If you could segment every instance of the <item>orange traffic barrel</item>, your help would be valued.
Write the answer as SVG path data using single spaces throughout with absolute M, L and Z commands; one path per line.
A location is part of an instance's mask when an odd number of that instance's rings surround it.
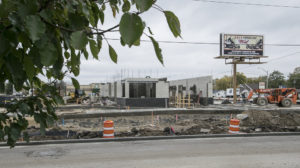
M 104 120 L 103 131 L 103 138 L 114 138 L 114 122 L 111 120 L 106 120 L 105 122 Z
M 229 133 L 232 134 L 238 134 L 240 130 L 239 126 L 240 122 L 240 120 L 236 119 L 232 119 L 230 120 Z

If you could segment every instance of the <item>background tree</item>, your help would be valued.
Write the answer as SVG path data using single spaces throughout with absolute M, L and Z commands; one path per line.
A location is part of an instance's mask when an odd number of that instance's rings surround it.
M 290 74 L 289 74 L 287 82 L 287 85 L 288 87 L 300 89 L 300 73 L 292 73 Z
M 254 84 L 258 84 L 260 82 L 267 82 L 267 76 L 258 76 L 260 77 L 251 78 L 247 78 L 247 83 L 252 84 L 250 83 Z
M 219 79 L 216 79 L 215 90 L 226 90 L 228 88 L 232 88 L 233 86 L 233 77 L 231 76 L 226 76 L 225 74 L 225 76 Z M 247 79 L 247 77 L 242 73 L 238 72 L 237 75 L 237 85 L 243 84 L 246 83 Z
M 79 82 L 74 78 L 80 74 L 80 60 L 83 55 L 87 60 L 89 56 L 88 51 L 89 49 L 94 59 L 98 60 L 98 56 L 104 42 L 108 46 L 110 58 L 113 62 L 117 63 L 118 59 L 117 53 L 104 35 L 108 32 L 120 32 L 120 43 L 124 46 L 138 46 L 142 35 L 150 39 L 153 45 L 155 53 L 159 61 L 163 64 L 163 59 L 161 50 L 158 43 L 155 40 L 152 31 L 141 17 L 143 13 L 153 8 L 164 15 L 171 31 L 175 37 L 180 37 L 181 33 L 179 19 L 170 11 L 166 11 L 156 4 L 156 0 L 41 0 L 0 0 L 0 81 L 7 81 L 11 82 L 17 91 L 35 88 L 35 95 L 11 104 L 7 109 L 7 113 L 0 113 L 0 142 L 6 135 L 8 145 L 13 146 L 28 125 L 25 116 L 33 116 L 36 122 L 40 124 L 41 133 L 44 134 L 46 127 L 52 124 L 57 118 L 53 106 L 64 102 L 55 88 L 55 83 L 60 80 L 63 80 L 66 75 L 71 77 L 72 82 L 75 88 L 79 89 Z M 108 22 L 105 17 L 106 12 L 111 12 L 115 18 L 117 14 L 122 14 L 119 24 L 106 29 L 103 28 L 104 22 Z M 42 83 L 40 76 L 46 77 L 51 83 Z M 28 139 L 28 133 L 24 132 L 25 139 Z M 14 117 L 9 117 L 9 113 Z M 50 99 L 45 96 L 49 95 Z
M 284 74 L 276 70 L 272 72 L 269 77 L 269 88 L 277 88 L 281 85 L 285 85 L 285 79 Z
M 243 84 L 247 83 L 247 78 L 243 73 L 237 72 L 237 85 Z
M 215 90 L 226 90 L 226 89 L 231 87 L 232 85 L 232 78 L 228 76 L 225 75 L 225 76 L 219 79 L 216 79 L 216 86 Z

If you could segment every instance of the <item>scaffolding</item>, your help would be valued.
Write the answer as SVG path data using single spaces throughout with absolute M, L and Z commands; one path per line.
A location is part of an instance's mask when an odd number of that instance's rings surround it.
M 178 108 L 192 108 L 195 106 L 191 103 L 190 92 L 187 97 L 185 97 L 180 94 L 177 96 L 176 95 L 175 102 L 175 107 Z

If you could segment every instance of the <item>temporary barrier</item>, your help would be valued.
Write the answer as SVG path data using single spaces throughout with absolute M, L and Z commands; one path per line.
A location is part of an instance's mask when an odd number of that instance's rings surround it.
M 104 120 L 103 131 L 103 138 L 114 138 L 114 122 L 111 120 L 106 120 L 105 122 Z
M 232 134 L 239 134 L 240 128 L 239 129 L 240 120 L 236 119 L 231 119 L 230 122 L 229 133 Z

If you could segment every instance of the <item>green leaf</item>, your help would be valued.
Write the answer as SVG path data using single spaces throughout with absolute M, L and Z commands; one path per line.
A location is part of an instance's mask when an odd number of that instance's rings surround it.
M 135 41 L 133 45 L 135 46 L 139 46 L 140 44 L 140 39 L 136 40 L 138 41 Z
M 162 51 L 159 46 L 159 45 L 155 39 L 153 37 L 149 36 L 149 37 L 151 40 L 154 47 L 157 58 L 161 63 L 163 65 L 164 65 L 163 61 L 163 57 L 161 51 Z
M 109 45 L 109 52 L 111 60 L 115 63 L 117 63 L 118 56 L 117 55 L 114 49 Z
M 99 12 L 99 17 L 102 24 L 104 23 L 104 13 L 101 9 Z
M 181 37 L 181 32 L 179 19 L 177 17 L 173 12 L 169 11 L 164 11 L 165 16 L 167 20 L 169 27 L 172 32 L 174 36 L 175 37 L 179 37 L 177 36 Z
M 73 86 L 77 89 L 80 89 L 80 87 L 79 83 L 75 78 L 71 78 Z
M 47 9 L 45 9 L 41 11 L 40 14 L 41 17 L 48 22 L 51 22 L 52 18 L 52 14 L 51 10 Z
M 44 123 L 45 122 L 40 122 L 40 132 L 42 136 L 44 136 L 46 131 L 46 128 L 45 130 L 46 126 Z
M 33 15 L 29 15 L 31 16 L 27 16 L 25 20 L 25 25 L 31 39 L 34 42 L 40 39 L 40 37 L 44 35 L 46 28 L 45 24 L 41 20 L 39 16 Z
M 40 46 L 40 52 L 39 50 L 41 61 L 41 63 L 45 66 L 50 66 L 54 64 L 58 57 L 58 54 L 56 49 L 54 45 L 52 45 L 54 44 L 50 42 L 45 44 L 44 45 Z
M 22 102 L 19 106 L 19 108 L 23 115 L 24 114 L 29 114 L 31 109 L 28 105 L 29 104 L 23 103 Z
M 31 79 L 32 81 L 32 77 L 33 78 L 35 74 L 35 70 L 34 65 L 31 59 L 32 58 L 30 58 L 27 56 L 25 56 L 23 61 L 24 65 L 25 71 L 30 81 Z
M 142 34 L 144 29 L 143 23 L 141 19 L 137 14 L 129 13 L 124 13 L 122 17 L 120 23 L 120 33 L 122 38 L 124 42 L 130 46 L 141 37 Z
M 19 139 L 18 138 L 20 137 L 20 130 L 18 128 L 12 127 L 11 130 L 10 134 L 11 138 L 15 141 Z
M 87 61 L 88 59 L 88 57 L 89 55 L 86 49 L 81 50 L 83 51 L 84 56 Z
M 102 47 L 102 41 L 103 39 L 101 35 L 97 35 L 97 45 L 99 49 L 100 51 Z
M 125 46 L 126 45 L 121 36 L 120 38 L 120 42 L 122 46 Z
M 70 13 L 68 19 L 67 19 L 71 28 L 73 29 L 71 30 L 78 30 L 78 31 L 82 30 L 88 26 L 89 24 L 89 22 L 86 17 L 81 14 L 76 13 L 72 14 L 74 13 Z M 73 2 L 75 2 L 74 0 Z
M 64 53 L 65 58 L 68 59 L 70 58 L 70 53 L 66 51 Z
M 98 55 L 100 51 L 100 49 L 97 44 L 94 40 L 89 40 L 90 48 L 92 54 L 94 58 L 98 60 Z
M 4 140 L 4 136 L 5 136 L 4 132 L 1 128 L 0 130 L 0 141 L 3 141 Z
M 81 31 L 77 31 L 73 33 L 72 32 L 71 39 L 71 44 L 75 49 L 79 49 L 80 50 L 84 48 L 85 48 L 86 44 L 88 43 L 88 39 L 85 33 L 86 32 Z
M 146 11 L 150 9 L 154 1 L 152 0 L 137 0 L 135 1 L 137 9 L 141 12 L 142 12 Z
M 57 95 L 54 95 L 54 99 L 57 104 L 64 104 L 64 101 L 61 96 Z
M 129 11 L 131 6 L 129 1 L 127 0 L 126 0 L 123 5 L 122 8 L 122 10 L 124 13 Z

